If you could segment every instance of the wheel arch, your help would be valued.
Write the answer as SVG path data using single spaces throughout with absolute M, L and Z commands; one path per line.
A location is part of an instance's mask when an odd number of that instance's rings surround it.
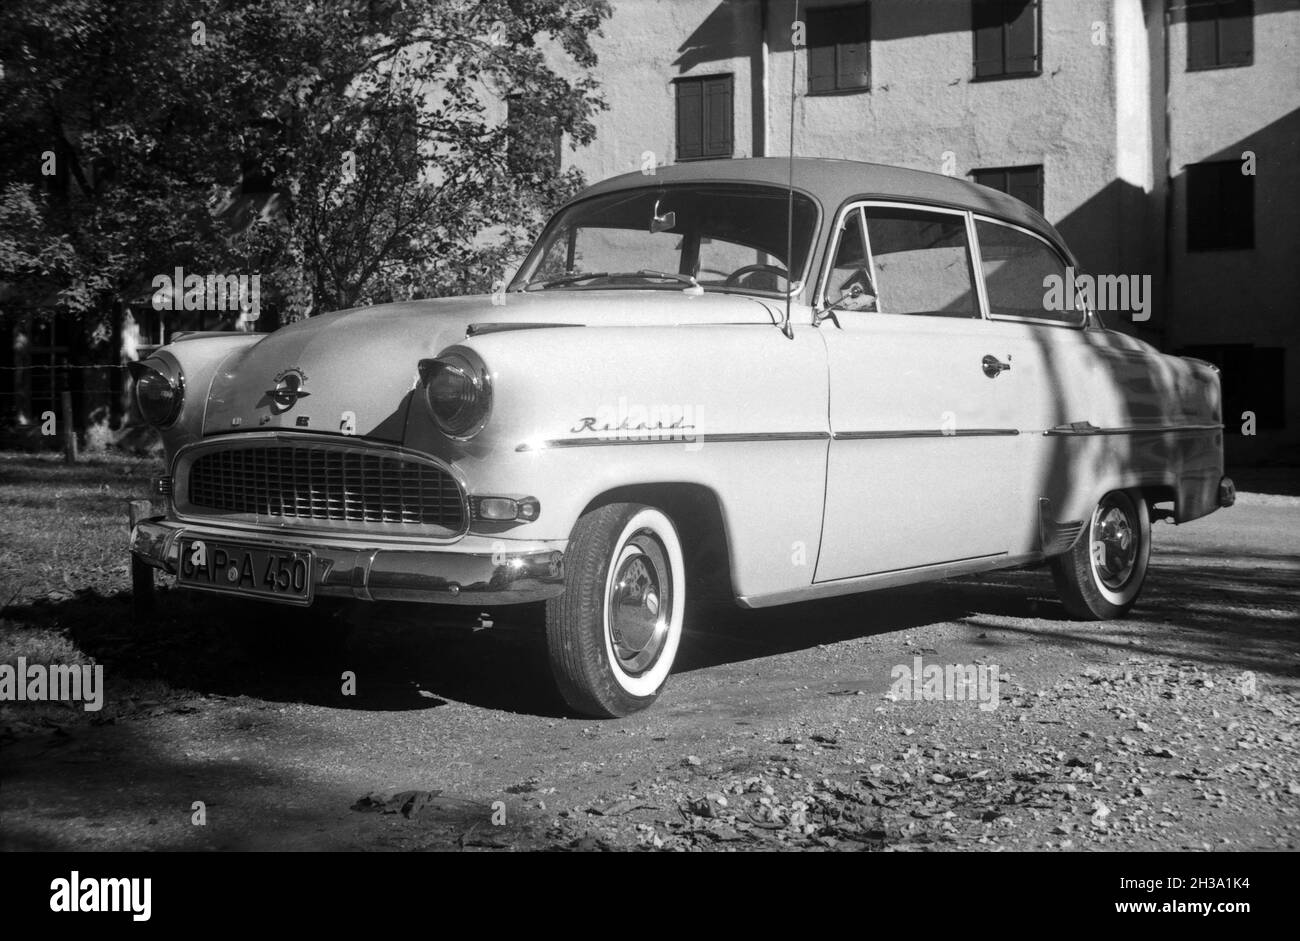
M 622 485 L 606 489 L 592 498 L 581 510 L 584 515 L 606 504 L 625 502 L 654 506 L 666 513 L 677 529 L 681 540 L 687 568 L 688 592 L 693 588 L 716 600 L 724 594 L 732 602 L 737 596 L 732 576 L 731 541 L 722 502 L 716 491 L 703 484 L 677 481 Z

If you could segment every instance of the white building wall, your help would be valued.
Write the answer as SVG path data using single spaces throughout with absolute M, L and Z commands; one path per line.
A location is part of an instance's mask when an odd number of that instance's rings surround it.
M 794 153 L 864 160 L 968 177 L 974 169 L 1039 164 L 1044 167 L 1044 213 L 1062 232 L 1088 272 L 1151 276 L 1156 300 L 1145 323 L 1111 313 L 1108 323 L 1172 349 L 1193 345 L 1248 342 L 1287 348 L 1287 433 L 1271 437 L 1272 446 L 1300 437 L 1300 244 L 1300 66 L 1300 0 L 1255 0 L 1255 60 L 1246 68 L 1187 73 L 1184 3 L 1165 0 L 1042 0 L 1042 73 L 1037 76 L 973 81 L 972 9 L 969 0 L 874 0 L 871 4 L 871 90 L 809 97 L 804 52 L 794 57 Z M 734 76 L 734 157 L 789 153 L 793 0 L 614 0 L 614 13 L 594 45 L 601 60 L 596 73 L 610 109 L 596 117 L 597 141 L 577 152 L 565 149 L 565 165 L 581 168 L 589 181 L 676 160 L 674 78 L 728 74 Z M 1188 164 L 1246 152 L 1257 154 L 1256 248 L 1250 252 L 1187 253 L 1183 168 Z M 843 5 L 846 0 L 807 0 L 798 7 Z

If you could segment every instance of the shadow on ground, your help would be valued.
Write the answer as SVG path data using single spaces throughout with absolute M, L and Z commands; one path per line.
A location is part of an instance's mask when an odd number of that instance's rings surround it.
M 480 629 L 480 611 L 471 608 L 321 603 L 305 610 L 176 591 L 160 592 L 156 618 L 148 625 L 133 624 L 128 597 L 82 592 L 67 600 L 9 609 L 8 617 L 23 624 L 57 626 L 86 654 L 118 674 L 198 692 L 354 710 L 395 711 L 431 709 L 453 700 L 489 709 L 556 717 L 566 714 L 551 685 L 543 641 L 544 619 L 541 606 L 503 608 L 490 612 L 491 629 Z M 994 646 L 1016 643 L 1012 636 L 1041 637 L 1066 645 L 1100 645 L 1131 650 L 1136 634 L 1144 651 L 1220 666 L 1290 676 L 1300 676 L 1300 623 L 1294 599 L 1300 559 L 1284 554 L 1220 557 L 1174 549 L 1155 554 L 1144 594 L 1128 619 L 1106 624 L 1066 621 L 1046 568 L 1004 571 L 943 582 L 752 611 L 724 605 L 691 608 L 676 671 L 682 673 L 945 622 L 965 622 L 975 629 L 998 628 L 981 643 Z M 356 695 L 343 695 L 345 670 L 364 678 Z

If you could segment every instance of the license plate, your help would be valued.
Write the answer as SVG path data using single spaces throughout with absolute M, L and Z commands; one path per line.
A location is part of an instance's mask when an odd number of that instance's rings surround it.
M 181 538 L 177 583 L 185 587 L 261 598 L 289 604 L 311 604 L 313 558 L 310 551 L 236 544 L 220 541 Z

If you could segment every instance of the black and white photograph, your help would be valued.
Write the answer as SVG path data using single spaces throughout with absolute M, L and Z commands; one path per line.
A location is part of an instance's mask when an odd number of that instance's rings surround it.
M 0 850 L 71 862 L 21 908 L 150 921 L 149 879 L 114 882 L 111 861 L 199 853 L 229 879 L 267 853 L 855 853 L 1000 855 L 1031 895 L 1074 857 L 1109 860 L 1081 898 L 1113 920 L 1156 912 L 1224 918 L 1252 912 L 1251 871 L 1300 843 L 1300 0 L 6 0 L 0 11 Z

